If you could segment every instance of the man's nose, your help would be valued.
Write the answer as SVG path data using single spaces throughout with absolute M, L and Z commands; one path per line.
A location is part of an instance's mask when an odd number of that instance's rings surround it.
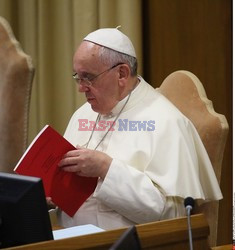
M 78 91 L 81 93 L 88 92 L 89 91 L 89 87 L 83 84 L 79 84 L 78 87 Z

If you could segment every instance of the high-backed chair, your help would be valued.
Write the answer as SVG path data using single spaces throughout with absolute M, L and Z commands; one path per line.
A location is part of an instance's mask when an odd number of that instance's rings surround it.
M 23 52 L 18 41 L 16 40 L 9 24 L 4 18 L 0 17 L 0 171 L 8 172 L 12 172 L 14 167 L 21 156 L 24 152 L 27 146 L 28 124 L 30 97 L 34 73 L 34 69 L 32 63 L 31 58 Z
M 207 96 L 203 86 L 199 79 L 193 74 L 190 71 L 175 71 L 165 79 L 158 90 L 165 96 L 187 117 L 191 120 L 197 130 L 206 149 L 212 164 L 219 183 L 221 178 L 221 172 L 223 156 L 229 127 L 225 116 L 215 112 L 211 101 L 207 99 Z M 217 201 L 201 204 L 197 204 L 198 206 L 196 209 L 197 212 L 203 212 L 207 217 L 210 228 L 210 235 L 209 242 L 211 246 L 215 246 L 217 239 L 218 218 L 219 202 Z

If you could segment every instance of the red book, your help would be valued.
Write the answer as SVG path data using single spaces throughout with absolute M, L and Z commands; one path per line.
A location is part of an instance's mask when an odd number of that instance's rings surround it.
M 53 202 L 61 209 L 70 216 L 72 217 L 84 202 L 95 190 L 97 183 L 97 178 L 79 176 L 74 173 L 66 172 L 58 167 L 59 162 L 68 151 L 77 149 L 56 131 L 47 124 L 38 134 L 20 159 L 14 170 L 17 173 L 22 175 L 38 177 L 42 179 L 46 196 L 51 197 Z

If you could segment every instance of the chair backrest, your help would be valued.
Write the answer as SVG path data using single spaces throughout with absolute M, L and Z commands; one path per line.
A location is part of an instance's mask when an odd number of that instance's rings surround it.
M 3 17 L 0 17 L 0 108 L 1 106 L 0 115 L 0 171 L 7 172 L 12 172 L 15 165 L 27 147 L 28 123 L 30 97 L 34 72 L 34 68 L 30 57 L 23 52 L 18 41 L 16 40 L 9 24 Z
M 191 120 L 197 130 L 206 149 L 212 164 L 219 183 L 221 178 L 222 164 L 223 157 L 227 136 L 229 127 L 225 116 L 215 112 L 211 101 L 207 99 L 207 96 L 203 86 L 199 79 L 192 73 L 188 71 L 181 70 L 172 73 L 165 79 L 158 90 L 165 96 L 187 117 Z M 202 204 L 198 204 L 197 212 L 203 212 L 207 217 L 210 228 L 210 245 L 215 247 L 217 239 L 218 218 L 219 202 L 217 201 Z

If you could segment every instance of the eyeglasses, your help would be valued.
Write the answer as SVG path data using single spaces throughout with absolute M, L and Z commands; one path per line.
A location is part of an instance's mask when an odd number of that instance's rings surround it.
M 107 72 L 116 67 L 119 65 L 124 64 L 122 63 L 118 63 L 116 64 L 104 71 L 96 75 L 91 77 L 87 77 L 81 78 L 78 76 L 78 73 L 74 73 L 73 75 L 73 79 L 75 79 L 76 83 L 80 85 L 87 86 L 91 86 L 93 84 L 92 81 L 97 78 L 101 75 L 105 73 L 106 72 Z

